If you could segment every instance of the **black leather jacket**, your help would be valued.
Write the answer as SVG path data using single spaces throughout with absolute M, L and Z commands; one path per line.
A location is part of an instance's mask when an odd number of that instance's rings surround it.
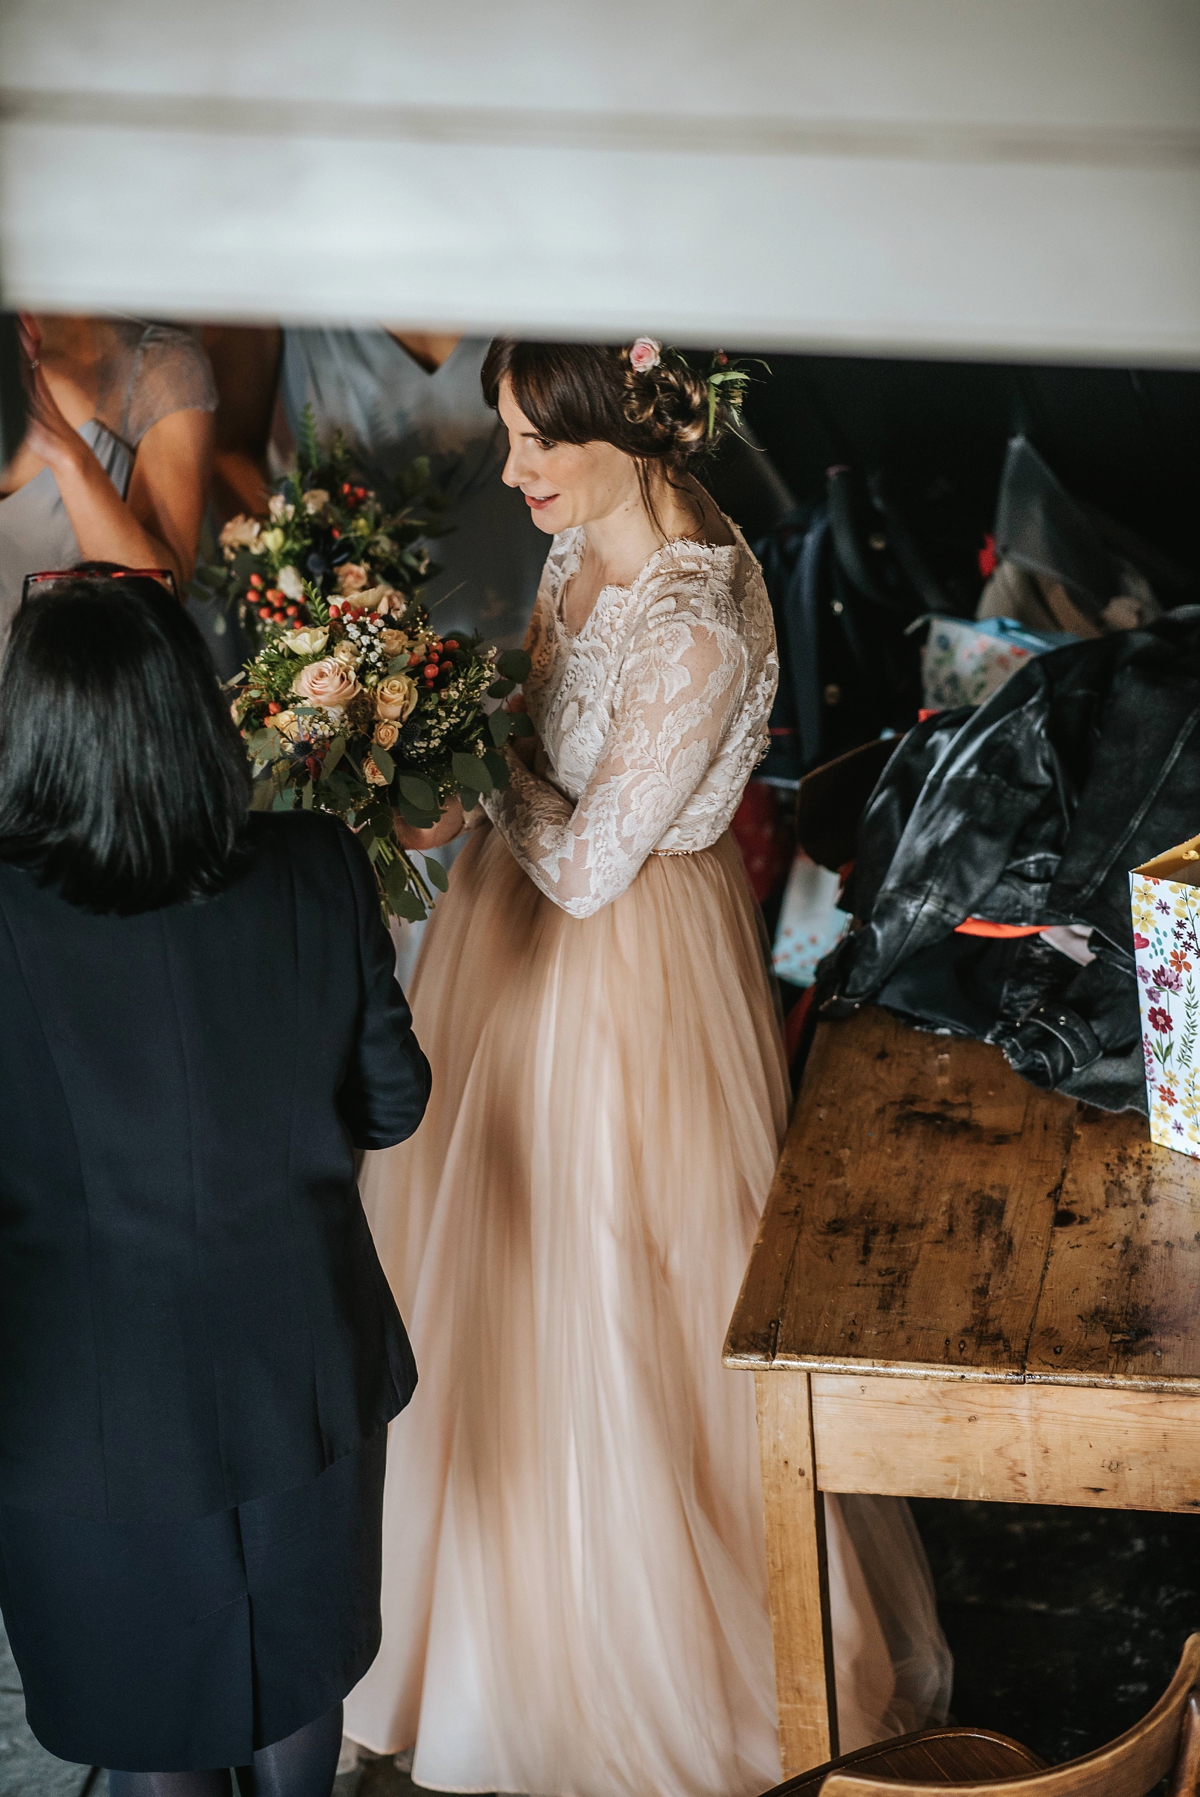
M 1178 609 L 1148 629 L 1065 646 L 1028 663 L 980 708 L 939 714 L 909 732 L 884 771 L 861 822 L 854 871 L 844 903 L 863 923 L 822 966 L 817 1001 L 824 1017 L 846 1016 L 867 1001 L 884 1004 L 917 1022 L 998 1043 L 1015 1069 L 1034 1082 L 1111 1110 L 1146 1108 L 1129 902 L 1129 870 L 1200 831 L 1200 605 Z M 1095 960 L 1082 968 L 1037 936 L 1000 942 L 952 934 L 969 915 L 1009 924 L 1090 925 Z

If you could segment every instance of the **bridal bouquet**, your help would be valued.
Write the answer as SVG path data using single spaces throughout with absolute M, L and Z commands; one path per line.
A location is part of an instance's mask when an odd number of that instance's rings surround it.
M 233 715 L 243 734 L 265 800 L 278 809 L 321 809 L 341 818 L 358 833 L 374 866 L 383 910 L 414 921 L 423 917 L 447 879 L 439 863 L 426 856 L 423 875 L 395 839 L 395 816 L 418 828 L 432 828 L 455 796 L 469 809 L 482 794 L 507 783 L 504 741 L 532 729 L 526 718 L 483 703 L 504 698 L 528 671 L 528 657 L 461 634 L 442 636 L 420 600 L 420 583 L 432 569 L 424 538 L 437 528 L 415 510 L 415 499 L 428 488 L 428 464 L 415 464 L 404 481 L 404 504 L 391 505 L 355 478 L 342 440 L 322 455 L 308 416 L 295 470 L 282 480 L 263 520 L 235 517 L 220 534 L 225 566 L 209 570 L 205 590 L 235 604 L 258 638 L 258 651 L 234 681 Z

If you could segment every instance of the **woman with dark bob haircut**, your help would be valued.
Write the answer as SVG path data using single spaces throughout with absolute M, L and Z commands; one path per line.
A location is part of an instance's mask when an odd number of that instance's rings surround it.
M 722 1345 L 787 1124 L 787 1073 L 756 910 L 729 823 L 764 748 L 778 670 L 771 610 L 758 562 L 698 476 L 728 425 L 737 370 L 718 360 L 711 380 L 689 360 L 643 337 L 619 346 L 495 341 L 483 368 L 483 389 L 509 434 L 504 476 L 549 540 L 530 629 L 524 701 L 537 734 L 508 747 L 509 785 L 484 798 L 488 826 L 475 831 L 429 924 L 411 990 L 435 1075 L 430 1113 L 413 1143 L 367 1158 L 362 1191 L 389 1280 L 411 1322 L 423 1386 L 390 1437 L 382 1652 L 346 1706 L 346 1733 L 378 1752 L 415 1748 L 413 1780 L 432 1789 L 637 1797 L 753 1797 L 781 1779 L 753 1384 L 722 1369 Z M 922 1726 L 949 1684 L 929 1576 L 910 1516 L 898 1500 L 827 1500 L 833 1635 L 843 1747 Z
M 109 1767 L 112 1797 L 223 1797 L 235 1766 L 242 1797 L 329 1797 L 342 1736 L 341 1700 L 370 1664 L 379 1645 L 380 1527 L 386 1427 L 415 1387 L 413 1355 L 372 1245 L 355 1184 L 354 1150 L 401 1143 L 421 1122 L 429 1087 L 365 855 L 345 827 L 319 814 L 251 814 L 244 753 L 196 628 L 158 582 L 95 565 L 34 589 L 16 616 L 0 679 L 0 1559 L 0 1604 L 38 1740 L 63 1759 Z

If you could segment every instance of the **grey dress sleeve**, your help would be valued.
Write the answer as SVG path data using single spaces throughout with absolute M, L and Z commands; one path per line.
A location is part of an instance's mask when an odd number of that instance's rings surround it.
M 196 335 L 183 327 L 122 322 L 115 327 L 112 346 L 101 362 L 96 418 L 134 451 L 147 431 L 162 418 L 182 410 L 216 411 L 217 395 L 209 360 Z

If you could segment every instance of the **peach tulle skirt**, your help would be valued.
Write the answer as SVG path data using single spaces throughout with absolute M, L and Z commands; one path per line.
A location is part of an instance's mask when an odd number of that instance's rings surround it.
M 787 1120 L 787 1081 L 755 909 L 731 838 L 698 855 L 651 858 L 627 892 L 589 920 L 573 920 L 541 895 L 491 829 L 469 843 L 427 931 L 411 995 L 418 1036 L 434 1068 L 430 1111 L 411 1143 L 367 1157 L 361 1187 L 380 1253 L 411 1333 L 421 1376 L 415 1399 L 391 1429 L 385 1515 L 382 1653 L 345 1705 L 347 1733 L 380 1753 L 415 1747 L 414 1781 L 439 1790 L 536 1793 L 551 1797 L 751 1797 L 780 1779 L 752 1378 L 722 1368 L 721 1349 Z M 948 1672 L 925 1566 L 905 1505 L 866 1499 L 851 1528 L 831 1500 L 829 1532 L 840 1713 L 849 1746 L 918 1725 L 944 1701 Z M 882 1602 L 868 1565 L 878 1549 Z

